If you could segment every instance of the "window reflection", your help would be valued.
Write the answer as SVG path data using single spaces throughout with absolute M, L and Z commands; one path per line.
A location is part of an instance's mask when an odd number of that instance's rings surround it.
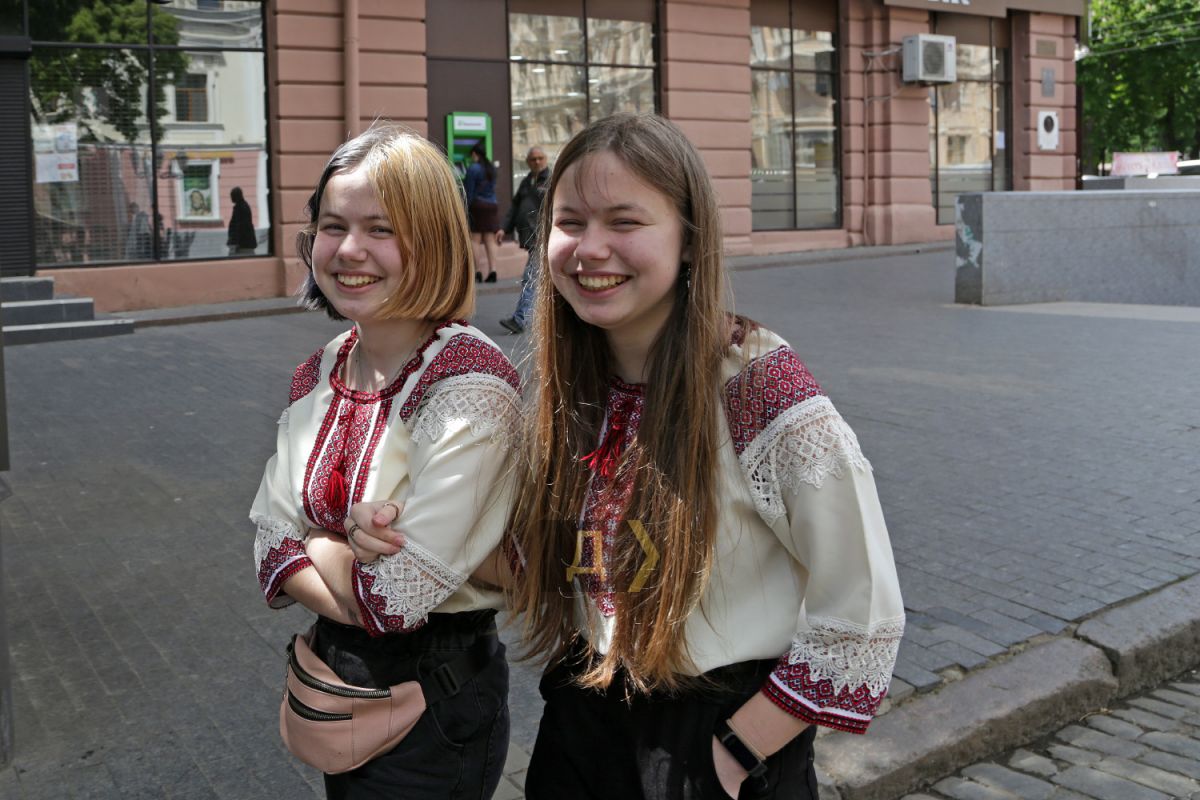
M 180 0 L 148 10 L 144 1 L 130 2 L 128 19 L 118 14 L 111 38 L 119 39 L 150 17 L 154 34 L 148 48 L 36 46 L 30 59 L 31 133 L 35 146 L 35 217 L 36 259 L 38 266 L 226 257 L 269 252 L 269 233 L 264 56 L 262 49 L 262 3 L 213 0 Z M 230 243 L 234 187 L 242 198 L 240 235 Z M 189 51 L 176 45 L 211 48 Z
M 510 13 L 509 18 L 509 41 L 510 57 L 514 60 L 528 60 L 581 62 L 583 58 L 583 36 L 581 19 L 577 16 L 559 16 L 538 14 Z
M 795 141 L 796 228 L 835 227 L 838 223 L 838 180 L 836 146 L 835 100 L 832 95 L 831 76 L 817 73 L 796 73 L 794 98 Z
M 794 223 L 795 198 L 792 162 L 792 92 L 789 72 L 754 71 L 752 75 L 751 158 L 752 214 L 754 228 L 762 230 L 791 229 Z
M 156 43 L 163 43 L 159 38 L 159 31 L 163 18 L 176 20 L 181 35 L 178 44 L 189 47 L 225 47 L 258 48 L 263 47 L 262 30 L 262 3 L 257 0 L 172 0 L 168 5 L 149 4 L 155 19 L 153 30 Z
M 35 1 L 27 3 L 30 35 L 34 41 L 55 42 L 76 42 L 120 44 L 144 44 L 148 42 L 146 3 L 127 0 L 119 0 L 101 5 L 92 0 L 59 0 L 53 3 Z M 169 20 L 159 32 L 162 41 L 168 41 L 176 25 Z
M 931 187 L 938 224 L 952 224 L 955 220 L 956 199 L 959 193 L 1006 190 L 1012 187 L 1008 155 L 1008 130 L 1007 49 L 960 41 L 956 48 L 957 83 L 930 88 L 931 139 L 930 143 Z M 985 39 L 995 34 L 986 30 L 982 34 Z
M 653 69 L 617 67 L 593 67 L 589 69 L 590 118 L 595 119 L 620 111 L 638 113 L 655 111 Z
M 578 66 L 566 65 L 513 63 L 510 67 L 510 81 L 512 101 L 512 130 L 514 177 L 514 187 L 525 174 L 525 155 L 530 147 L 539 146 L 544 148 L 552 164 L 561 146 L 586 126 L 588 118 L 584 69 Z
M 629 20 L 595 19 L 588 18 L 588 41 L 589 61 L 598 64 L 613 64 L 647 66 L 653 66 L 653 39 L 652 26 L 649 22 Z
M 524 158 L 530 146 L 543 147 L 552 164 L 562 146 L 592 120 L 620 111 L 643 112 L 656 110 L 654 43 L 655 3 L 651 0 L 615 2 L 592 0 L 582 3 L 551 3 L 546 0 L 512 0 L 509 13 L 510 81 L 513 179 L 515 185 L 525 174 Z M 578 13 L 568 16 L 564 12 L 572 5 Z
M 757 66 L 784 69 L 789 68 L 791 54 L 790 29 L 782 27 L 752 26 L 751 31 L 751 66 Z
M 795 23 L 811 22 L 811 17 L 799 18 L 798 4 L 767 0 L 752 0 L 751 18 L 770 25 L 751 25 L 751 150 L 752 226 L 755 231 L 835 227 L 840 224 L 840 172 L 838 155 L 836 37 L 832 31 L 810 30 L 794 27 Z M 811 15 L 815 7 L 807 6 L 803 9 Z M 832 7 L 824 9 L 832 20 Z
M 99 261 L 148 260 L 153 256 L 152 162 L 145 91 L 142 82 L 149 72 L 148 53 L 121 49 L 84 50 L 37 48 L 30 58 L 31 92 L 31 134 L 34 152 L 35 259 L 39 266 Z M 114 79 L 120 73 L 137 77 L 131 85 Z
M 163 259 L 206 258 L 265 253 L 269 230 L 267 186 L 265 85 L 262 52 L 190 51 L 187 71 L 167 84 L 166 91 L 174 95 L 173 113 L 163 120 L 160 131 L 158 198 L 164 241 Z M 238 217 L 237 231 L 229 231 L 235 206 L 230 194 L 236 186 L 250 210 L 250 229 L 245 228 L 244 211 Z

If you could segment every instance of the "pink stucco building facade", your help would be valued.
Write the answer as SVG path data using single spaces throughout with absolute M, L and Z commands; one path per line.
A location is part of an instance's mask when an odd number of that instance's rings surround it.
M 651 55 L 638 57 L 658 110 L 679 125 L 700 149 L 719 192 L 727 254 L 740 255 L 951 240 L 952 189 L 959 186 L 1027 190 L 1073 189 L 1076 183 L 1077 109 L 1074 58 L 1083 0 L 832 0 L 815 13 L 801 0 L 761 3 L 753 0 L 698 0 L 654 2 L 523 2 L 495 0 L 268 0 L 263 7 L 267 181 L 263 257 L 38 268 L 56 278 L 61 291 L 94 297 L 102 310 L 123 310 L 281 296 L 293 291 L 303 275 L 294 244 L 306 200 L 329 154 L 345 138 L 384 116 L 445 144 L 445 110 L 491 110 L 497 156 L 505 175 L 497 194 L 510 193 L 524 146 L 562 144 L 520 140 L 523 68 L 538 59 L 514 57 L 519 28 L 555 14 L 581 14 L 584 41 L 598 42 L 602 28 L 591 16 L 631 20 L 628 25 L 650 25 Z M 949 32 L 993 63 L 957 89 L 901 82 L 899 49 L 906 35 Z M 813 174 L 822 182 L 819 224 L 804 224 L 799 187 Z M 1052 111 L 1060 129 L 1056 148 L 1038 141 L 1039 114 Z M 502 278 L 519 275 L 524 255 L 509 243 L 501 261 Z M 769 55 L 782 30 L 793 54 L 786 65 Z M 828 52 L 801 64 L 802 40 L 828 44 Z M 772 180 L 783 188 L 780 214 L 765 186 Z M 792 118 L 777 126 L 774 97 L 791 110 Z M 801 120 L 801 106 L 820 117 L 818 124 Z M 802 85 L 817 87 L 810 97 L 790 88 Z M 583 75 L 601 73 L 584 57 Z

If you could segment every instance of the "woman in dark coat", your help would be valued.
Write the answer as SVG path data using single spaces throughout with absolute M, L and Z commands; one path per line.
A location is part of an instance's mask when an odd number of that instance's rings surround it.
M 253 223 L 251 208 L 244 198 L 243 191 L 239 187 L 235 187 L 231 190 L 230 197 L 233 203 L 233 212 L 229 225 L 227 243 L 230 255 L 246 255 L 253 254 L 257 247 L 257 237 Z

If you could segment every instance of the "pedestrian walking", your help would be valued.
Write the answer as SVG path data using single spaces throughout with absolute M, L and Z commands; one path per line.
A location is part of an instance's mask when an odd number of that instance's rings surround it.
M 230 255 L 249 255 L 254 253 L 257 248 L 257 236 L 253 223 L 251 208 L 244 198 L 244 195 L 240 187 L 233 187 L 230 193 L 230 197 L 233 207 L 230 222 L 228 228 L 227 245 Z
M 292 642 L 280 726 L 290 750 L 324 771 L 328 798 L 396 797 L 437 799 L 490 797 L 502 774 L 508 740 L 507 663 L 493 622 L 502 594 L 467 578 L 499 543 L 509 507 L 506 467 L 519 422 L 517 373 L 500 349 L 463 320 L 474 308 L 471 247 L 458 183 L 443 155 L 422 138 L 381 124 L 344 144 L 332 155 L 307 206 L 311 221 L 298 236 L 298 251 L 309 272 L 303 295 L 307 305 L 354 325 L 296 368 L 287 408 L 279 421 L 276 453 L 268 463 L 250 515 L 257 527 L 254 550 L 258 578 L 267 601 L 276 609 L 297 601 L 319 616 L 310 631 Z M 405 531 L 405 545 L 377 540 L 363 547 L 349 507 L 363 499 L 383 501 Z
M 521 281 L 521 290 L 516 307 L 512 315 L 499 321 L 500 325 L 513 334 L 523 333 L 529 323 L 529 313 L 536 288 L 537 267 L 536 262 L 536 241 L 539 214 L 550 175 L 550 169 L 545 151 L 539 147 L 533 147 L 527 153 L 526 162 L 530 170 L 520 183 L 515 193 L 501 229 L 496 233 L 497 243 L 502 243 L 505 236 L 511 237 L 515 235 L 519 244 L 528 254 Z
M 534 651 L 551 659 L 540 685 L 545 705 L 525 784 L 527 798 L 817 798 L 812 760 L 813 724 L 864 733 L 887 688 L 905 620 L 893 559 L 869 464 L 854 435 L 789 344 L 755 322 L 723 311 L 726 284 L 715 195 L 699 154 L 676 127 L 659 116 L 617 114 L 591 124 L 561 150 L 548 187 L 550 200 L 539 231 L 546 250 L 539 277 L 551 283 L 537 296 L 531 405 L 511 527 L 511 557 L 519 566 L 513 601 Z

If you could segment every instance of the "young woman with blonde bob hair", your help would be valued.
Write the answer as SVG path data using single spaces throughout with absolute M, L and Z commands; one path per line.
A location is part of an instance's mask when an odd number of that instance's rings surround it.
M 891 552 L 869 465 L 854 436 L 788 343 L 753 322 L 724 311 L 727 286 L 717 203 L 700 155 L 675 126 L 658 116 L 615 115 L 590 125 L 561 150 L 551 178 L 540 234 L 545 249 L 534 318 L 533 390 L 511 530 L 517 572 L 512 601 L 534 650 L 551 659 L 541 687 L 546 704 L 526 780 L 527 798 L 817 798 L 812 766 L 813 723 L 863 733 L 887 688 L 905 618 Z
M 295 369 L 288 406 L 279 421 L 276 452 L 267 467 L 250 515 L 257 527 L 254 552 L 261 589 L 272 608 L 299 602 L 319 616 L 306 640 L 313 653 L 350 687 L 382 688 L 408 681 L 420 682 L 427 706 L 412 730 L 391 750 L 350 771 L 325 777 L 328 797 L 478 798 L 491 796 L 502 772 L 508 740 L 507 667 L 493 620 L 502 595 L 466 580 L 500 541 L 510 501 L 503 475 L 519 424 L 518 375 L 500 349 L 462 319 L 474 310 L 473 260 L 461 192 L 444 154 L 417 136 L 383 124 L 338 147 L 327 165 L 307 206 L 311 222 L 298 236 L 298 250 L 310 273 L 303 294 L 308 305 L 354 325 Z M 363 499 L 386 503 L 408 538 L 403 547 L 377 541 L 365 550 L 348 511 Z M 449 673 L 439 696 L 430 694 L 429 676 Z

